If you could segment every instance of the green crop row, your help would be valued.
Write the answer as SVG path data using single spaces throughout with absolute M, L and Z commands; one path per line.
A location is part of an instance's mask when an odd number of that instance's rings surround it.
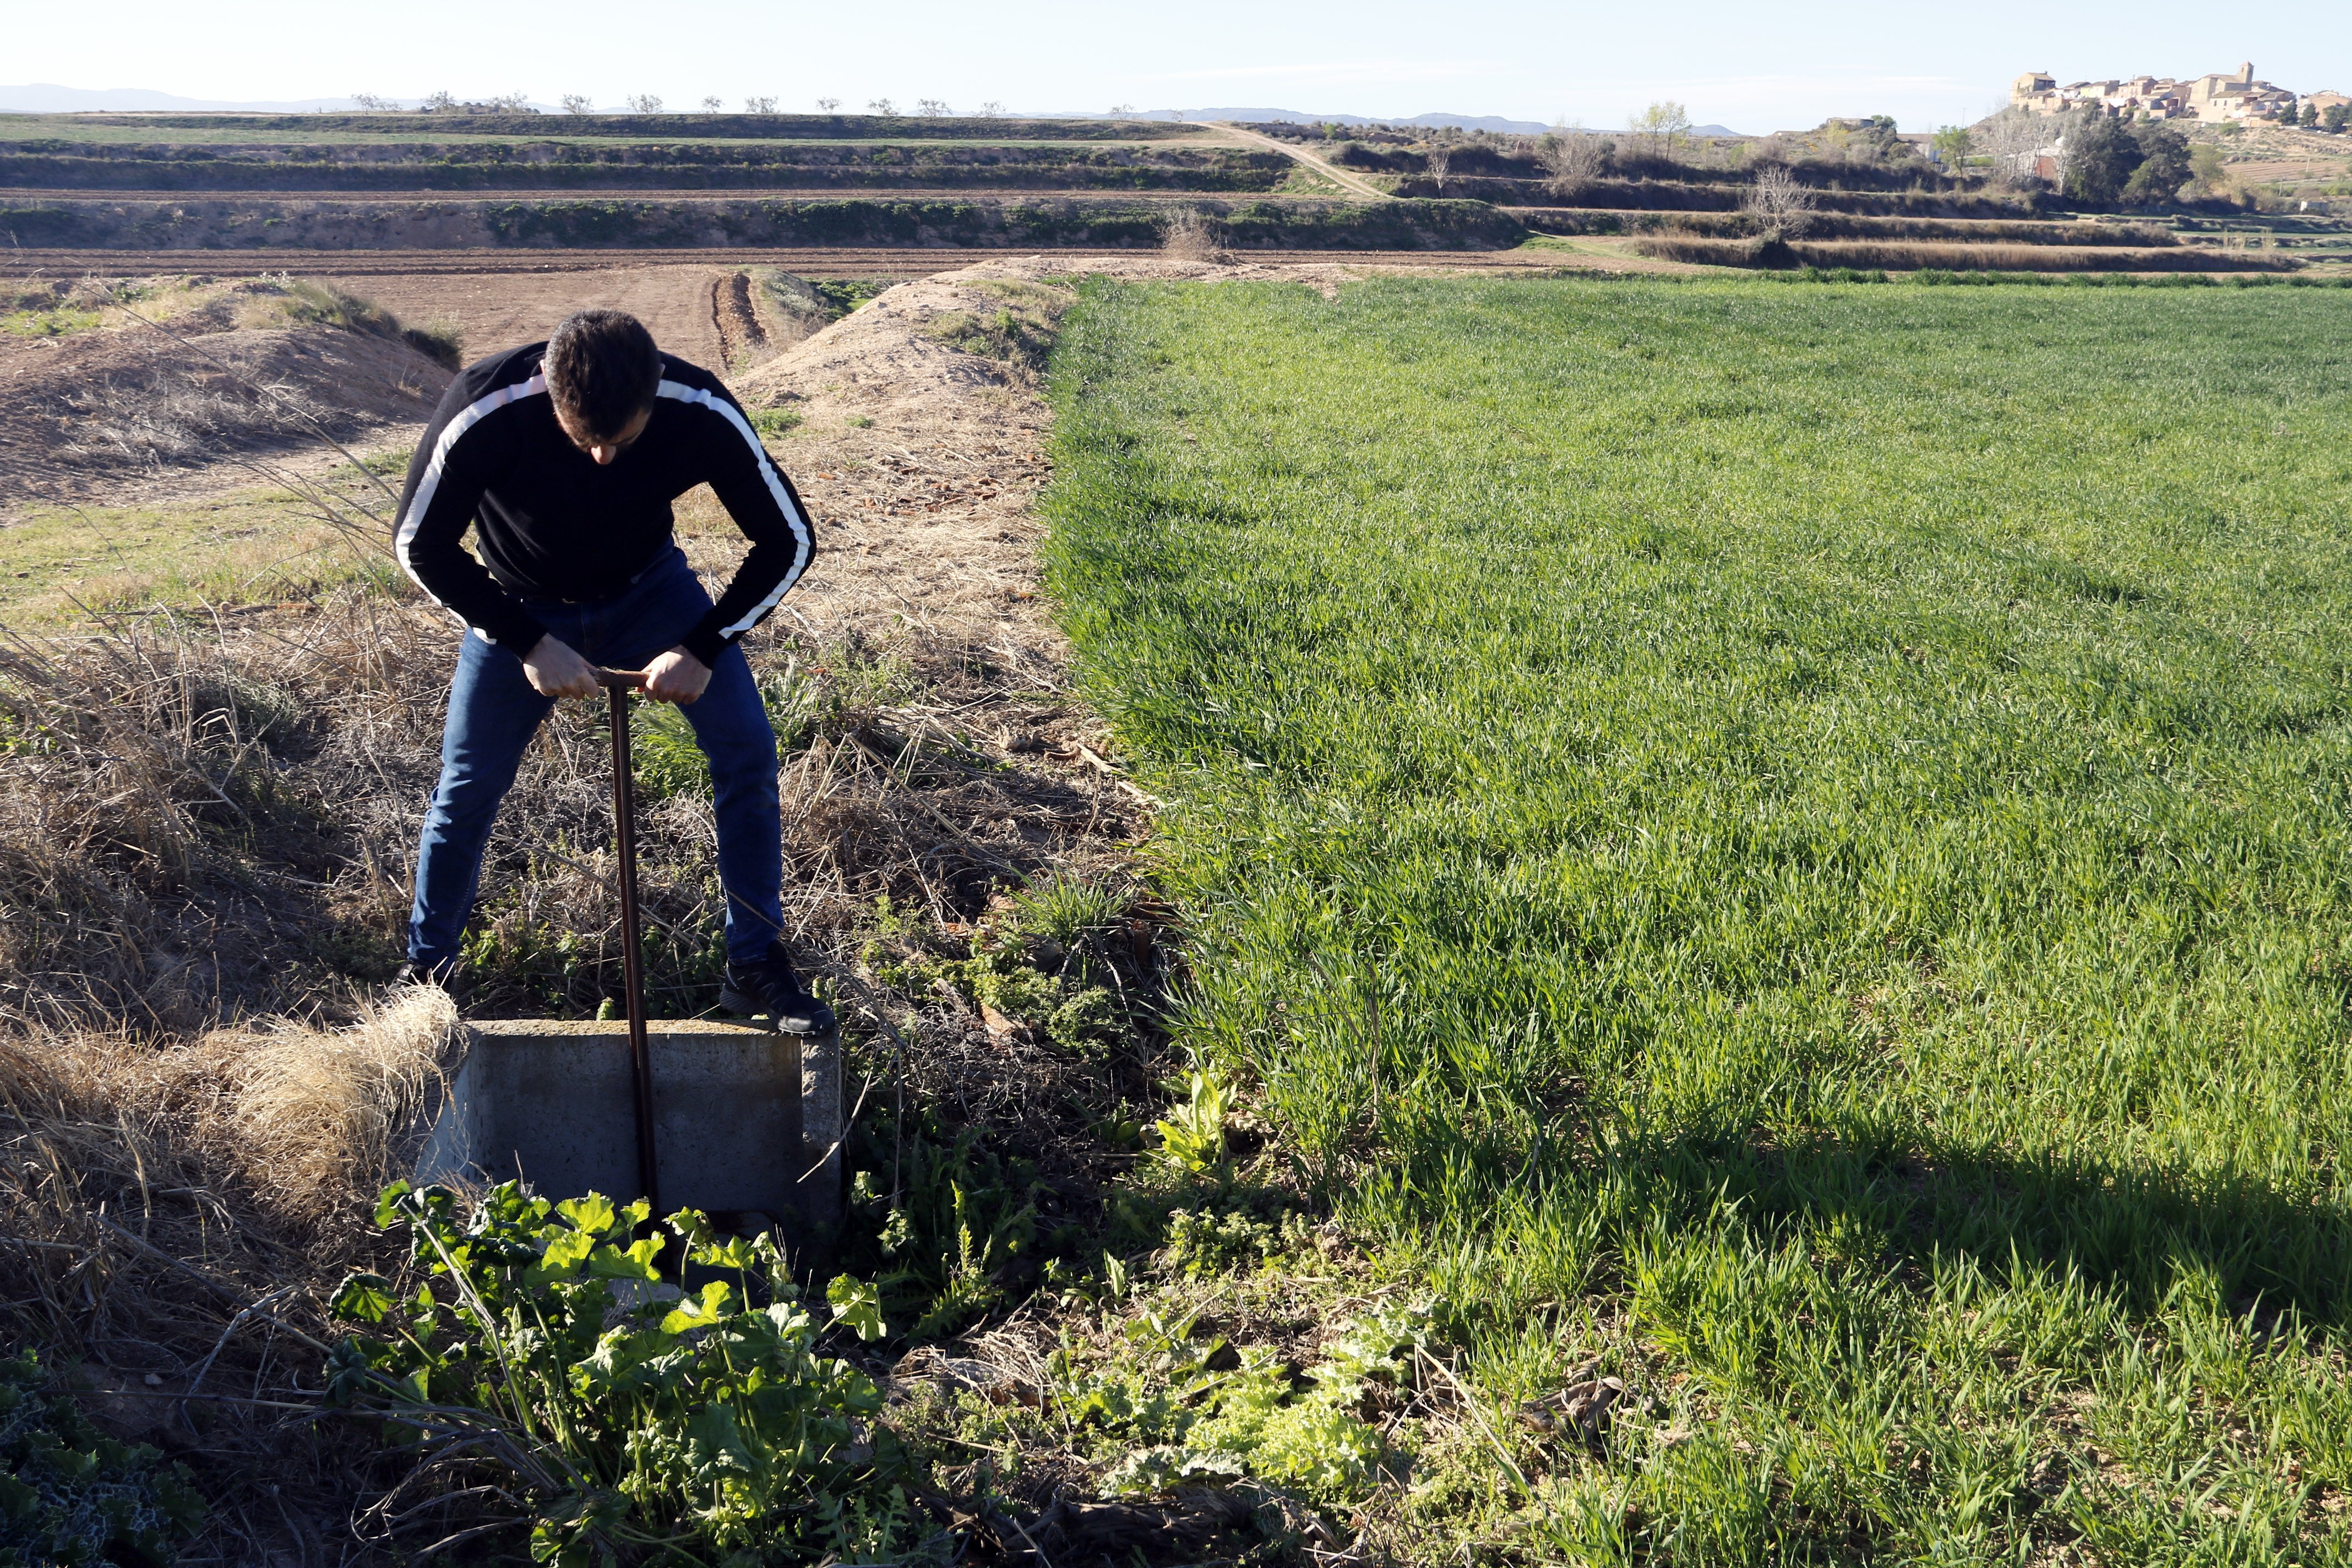
M 1278 1129 L 1303 1173 L 1405 1277 L 1458 1304 L 1465 1373 L 1506 1466 L 1491 1488 L 1404 1505 L 1510 1561 L 2351 1562 L 2352 1289 L 2352 327 L 2332 289 L 1783 288 L 1766 282 L 1388 280 L 1344 289 L 1089 285 L 1057 352 L 1049 571 L 1087 681 L 1163 810 L 1155 859 L 1195 933 L 1180 1037 Z M 1632 1392 L 1604 1436 L 1560 1438 L 1517 1406 L 1558 1396 L 1572 1367 L 1610 1371 Z

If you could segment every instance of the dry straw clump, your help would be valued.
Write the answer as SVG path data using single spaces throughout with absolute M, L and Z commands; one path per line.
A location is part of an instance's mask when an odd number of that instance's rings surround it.
M 458 1036 L 456 1008 L 440 991 L 415 989 L 333 1032 L 287 1022 L 266 1030 L 214 1034 L 172 1048 L 118 1035 L 0 1036 L 0 1334 L 48 1346 L 51 1365 L 72 1364 L 86 1409 L 117 1436 L 163 1445 L 190 1464 L 213 1507 L 200 1549 L 219 1562 L 321 1562 L 318 1542 L 343 1534 L 352 1498 L 365 1491 L 374 1446 L 363 1431 L 314 1424 L 320 1359 L 332 1332 L 324 1309 L 340 1277 L 358 1266 L 397 1276 L 402 1266 L 367 1219 L 372 1196 L 407 1158 L 404 1131 L 421 1130 Z
M 1167 218 L 1163 226 L 1162 252 L 1170 257 L 1181 260 L 1215 262 L 1226 259 L 1228 255 L 1219 224 L 1198 208 L 1179 208 Z
M 234 1055 L 231 1067 L 240 1155 L 247 1183 L 276 1212 L 319 1224 L 372 1194 L 398 1169 L 426 1110 L 437 1101 L 461 1027 L 455 1003 L 438 988 L 418 986 L 371 1009 L 350 1028 L 326 1033 L 298 1026 L 212 1037 L 211 1049 Z

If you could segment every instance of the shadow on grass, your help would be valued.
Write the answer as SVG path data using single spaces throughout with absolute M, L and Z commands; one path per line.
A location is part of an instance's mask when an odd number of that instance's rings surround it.
M 2016 1259 L 2044 1264 L 2116 1294 L 2135 1315 L 2154 1311 L 2185 1271 L 2209 1272 L 2231 1310 L 2270 1320 L 2290 1309 L 2309 1323 L 2336 1323 L 2352 1303 L 2352 1210 L 2332 1198 L 2290 1195 L 2260 1182 L 2086 1161 L 2026 1157 L 1907 1141 L 1871 1129 L 1777 1148 L 1745 1140 L 1683 1137 L 1620 1151 L 1611 1165 L 1654 1215 L 1702 1215 L 1727 1202 L 1765 1228 L 1834 1228 L 1882 1237 L 1886 1253 L 1926 1266 L 1939 1255 L 1969 1254 L 1996 1271 Z

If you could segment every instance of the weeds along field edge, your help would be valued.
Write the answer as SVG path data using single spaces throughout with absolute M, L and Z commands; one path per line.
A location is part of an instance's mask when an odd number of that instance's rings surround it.
M 1160 878 L 1193 926 L 1192 982 L 1176 1037 L 1276 1126 L 1305 1176 L 1458 1312 L 1503 1470 L 1466 1518 L 1498 1550 L 1690 1562 L 1855 1555 L 2341 1561 L 2352 1473 L 2345 1358 L 2352 1257 L 2342 1151 L 2352 1145 L 2344 668 L 2352 330 L 2324 290 L 1983 290 L 1383 279 L 1340 290 L 1089 284 L 1054 362 L 1057 463 L 1047 563 L 1087 687 L 1157 795 Z M 1544 1414 L 1577 1379 L 1605 1371 L 1633 1393 L 1604 1439 Z

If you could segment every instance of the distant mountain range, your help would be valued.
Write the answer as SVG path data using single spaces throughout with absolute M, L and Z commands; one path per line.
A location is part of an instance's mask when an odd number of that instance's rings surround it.
M 138 89 L 83 89 L 51 84 L 0 85 L 0 112 L 39 113 L 86 111 L 185 111 L 225 110 L 276 112 L 352 110 L 358 108 L 350 97 L 320 98 L 279 101 L 235 101 L 191 98 Z
M 47 113 L 89 111 L 225 111 L 266 112 L 353 111 L 361 106 L 348 96 L 265 101 L 238 101 L 193 98 L 139 89 L 81 89 L 53 84 L 0 85 L 0 113 Z M 1338 113 L 1310 113 L 1277 108 L 1223 107 L 1141 111 L 1133 118 L 1161 121 L 1234 121 L 1246 122 L 1333 123 L 1354 127 L 1380 125 L 1429 129 L 1444 127 L 1519 134 L 1538 134 L 1553 128 L 1541 122 L 1433 111 L 1408 118 L 1385 118 Z M 1740 134 L 1717 124 L 1693 127 L 1692 135 L 1729 137 Z M 1076 111 L 1052 111 L 1036 118 L 1095 118 Z M 554 105 L 534 105 L 551 111 Z M 409 100 L 392 100 L 411 108 Z

